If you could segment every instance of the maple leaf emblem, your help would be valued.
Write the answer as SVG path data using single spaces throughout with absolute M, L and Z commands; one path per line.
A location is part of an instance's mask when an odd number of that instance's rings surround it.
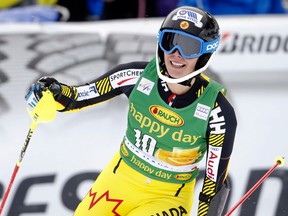
M 92 200 L 89 207 L 89 211 L 92 208 L 103 198 L 106 199 L 103 201 L 110 202 L 115 202 L 116 204 L 112 210 L 111 212 L 115 214 L 115 216 L 120 216 L 120 214 L 116 212 L 116 211 L 119 206 L 123 201 L 124 200 L 118 199 L 113 199 L 109 197 L 109 190 L 108 190 L 97 198 L 97 196 L 96 198 L 97 192 L 92 193 L 92 187 L 89 192 L 89 196 L 92 197 Z

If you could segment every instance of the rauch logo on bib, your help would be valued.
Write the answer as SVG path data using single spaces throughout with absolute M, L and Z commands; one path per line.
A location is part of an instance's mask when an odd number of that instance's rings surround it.
M 184 124 L 184 120 L 177 114 L 168 109 L 167 108 L 156 105 L 153 105 L 149 107 L 149 109 L 150 113 L 158 120 L 163 123 L 170 126 L 177 126 L 175 127 L 181 126 Z

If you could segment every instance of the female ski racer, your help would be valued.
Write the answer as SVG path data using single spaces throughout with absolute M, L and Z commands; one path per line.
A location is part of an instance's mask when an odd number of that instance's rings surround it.
M 78 86 L 64 84 L 51 77 L 42 77 L 32 85 L 25 98 L 30 106 L 34 107 L 42 96 L 42 91 L 48 89 L 52 92 L 57 103 L 57 110 L 61 112 L 74 111 L 106 101 L 121 94 L 127 95 L 129 105 L 127 121 L 127 129 L 122 141 L 119 146 L 119 150 L 105 169 L 100 174 L 85 197 L 75 211 L 74 216 L 121 216 L 161 216 L 190 215 L 194 197 L 194 187 L 199 171 L 199 162 L 206 156 L 205 175 L 202 190 L 199 196 L 198 215 L 221 215 L 229 192 L 227 181 L 228 164 L 232 152 L 237 123 L 234 110 L 226 98 L 224 87 L 203 74 L 207 68 L 220 43 L 220 35 L 218 23 L 212 15 L 202 9 L 184 6 L 173 10 L 164 20 L 159 31 L 155 58 L 148 62 L 133 62 L 119 65 L 89 83 Z

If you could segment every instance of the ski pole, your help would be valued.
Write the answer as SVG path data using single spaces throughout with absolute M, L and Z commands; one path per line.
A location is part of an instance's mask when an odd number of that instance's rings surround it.
M 29 130 L 23 145 L 20 153 L 19 158 L 16 164 L 13 172 L 8 186 L 2 200 L 0 207 L 0 216 L 1 216 L 3 210 L 7 199 L 8 197 L 14 182 L 16 176 L 20 167 L 29 143 L 32 137 L 33 133 L 37 127 L 38 123 L 43 123 L 51 121 L 56 117 L 56 107 L 54 99 L 52 93 L 48 90 L 42 92 L 43 95 L 36 106 L 32 111 L 28 110 L 29 113 L 32 120 Z
M 225 216 L 229 216 L 245 201 L 263 182 L 278 166 L 280 167 L 284 165 L 284 157 L 277 157 L 275 160 L 275 164 L 270 168 L 254 186 L 240 199 L 239 202 L 234 205 L 225 215 Z

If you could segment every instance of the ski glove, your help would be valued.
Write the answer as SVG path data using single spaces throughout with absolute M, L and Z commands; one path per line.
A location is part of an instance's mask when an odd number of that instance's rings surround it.
M 29 107 L 33 109 L 37 104 L 41 98 L 43 96 L 42 91 L 50 90 L 53 94 L 54 98 L 60 95 L 61 93 L 61 86 L 59 82 L 56 79 L 48 77 L 43 77 L 31 85 L 29 89 L 27 95 L 26 93 L 25 99 Z

